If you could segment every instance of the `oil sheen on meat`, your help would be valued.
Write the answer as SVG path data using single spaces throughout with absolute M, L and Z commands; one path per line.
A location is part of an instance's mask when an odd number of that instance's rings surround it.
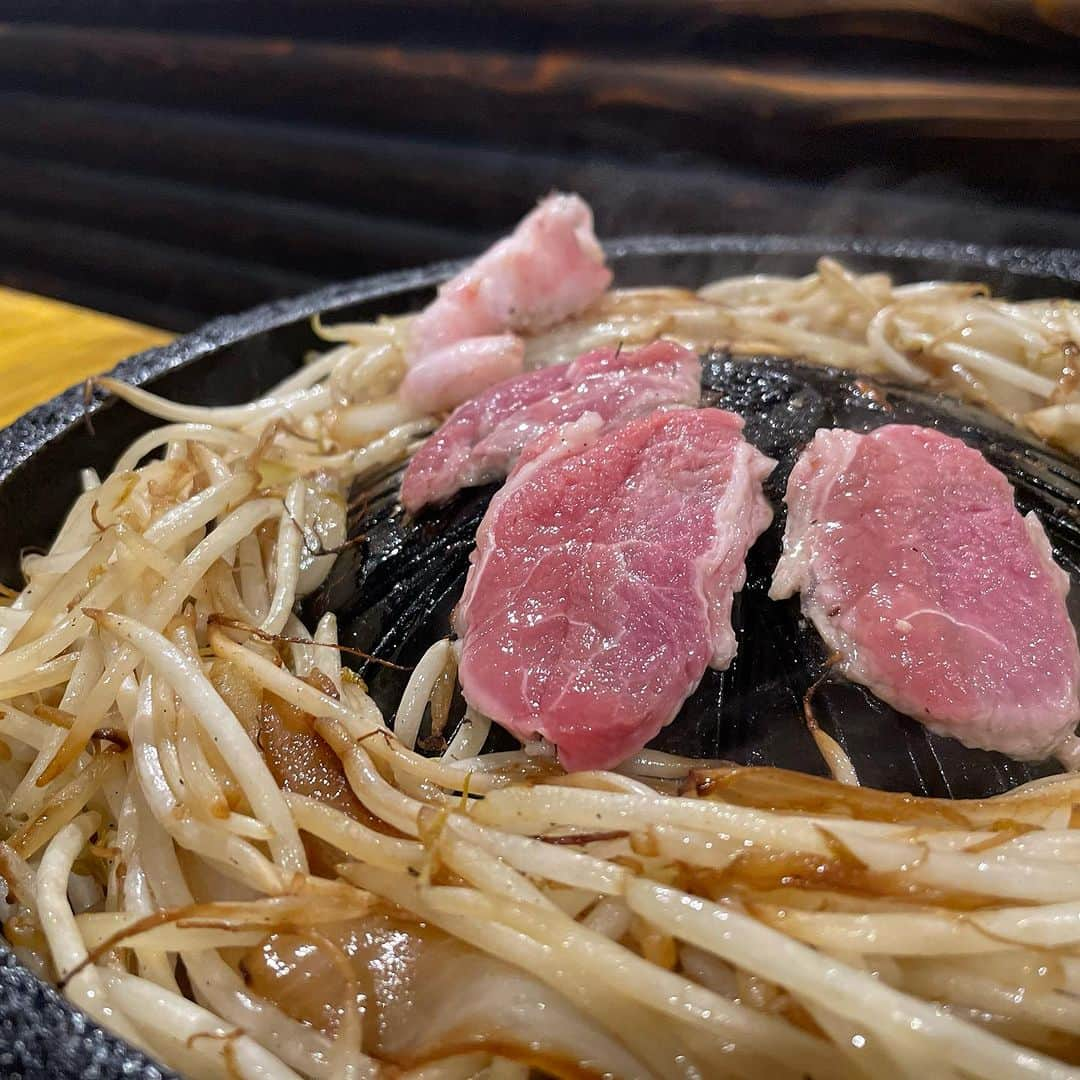
M 1080 721 L 1080 653 L 1065 602 L 1070 580 L 1053 560 L 1049 542 L 1037 517 L 1017 512 L 1010 483 L 977 452 L 959 440 L 916 425 L 888 425 L 865 436 L 842 430 L 820 430 L 792 470 L 787 489 L 788 516 L 782 557 L 775 574 L 771 595 L 778 599 L 801 591 L 802 610 L 840 658 L 841 671 L 899 710 L 970 746 L 1000 751 L 1022 760 L 1045 758 Z
M 594 232 L 591 208 L 577 195 L 554 194 L 543 200 L 515 229 L 439 289 L 438 297 L 416 317 L 411 327 L 407 361 L 410 366 L 400 390 L 403 399 L 422 411 L 443 411 L 466 401 L 486 386 L 521 372 L 524 349 L 518 333 L 540 331 L 584 310 L 604 293 L 613 278 Z
M 760 484 L 775 464 L 742 439 L 742 419 L 718 408 L 659 411 L 609 431 L 593 413 L 530 444 L 484 516 L 456 624 L 463 641 L 459 673 L 465 695 L 472 705 L 523 739 L 538 733 L 557 745 L 561 763 L 569 770 L 610 767 L 642 748 L 676 713 L 707 667 L 725 668 L 737 649 L 730 619 L 733 596 L 745 582 L 745 553 L 772 518 Z
M 701 363 L 697 355 L 672 342 L 661 341 L 636 350 L 598 349 L 574 360 L 502 381 L 459 407 L 412 458 L 401 484 L 401 502 L 413 514 L 426 505 L 445 501 L 458 490 L 504 478 L 529 440 L 592 412 L 610 425 L 668 404 L 694 405 L 700 399 Z

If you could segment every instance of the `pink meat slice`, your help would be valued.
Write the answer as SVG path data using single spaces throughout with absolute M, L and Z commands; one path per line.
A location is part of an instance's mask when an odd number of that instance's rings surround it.
M 543 330 L 584 310 L 606 291 L 612 276 L 595 235 L 591 208 L 577 195 L 554 194 L 544 199 L 508 236 L 499 241 L 463 271 L 442 286 L 435 300 L 412 321 L 407 358 L 410 369 L 400 389 L 401 398 L 421 411 L 449 409 L 476 394 L 481 373 L 487 373 L 489 384 L 521 370 L 521 344 L 512 335 Z
M 608 348 L 590 352 L 572 362 L 532 372 L 501 382 L 459 407 L 413 457 L 403 479 L 400 498 L 408 511 L 415 512 L 428 503 L 444 501 L 461 488 L 490 482 L 506 475 L 527 443 L 543 433 L 592 412 L 609 424 L 667 405 L 696 405 L 700 397 L 701 365 L 697 355 L 672 342 L 658 342 L 633 351 Z
M 440 288 L 437 298 L 414 320 L 409 336 L 412 355 L 421 356 L 463 339 L 502 333 L 541 330 L 579 312 L 601 295 L 612 279 L 594 233 L 592 213 L 587 203 L 577 195 L 555 194 L 542 200 L 511 232 Z
M 1070 579 L 1053 561 L 1048 539 L 1035 515 L 1020 516 L 1008 480 L 977 452 L 958 440 L 919 426 L 889 425 L 866 435 L 837 430 L 820 430 L 798 461 L 789 480 L 784 551 L 770 593 L 776 599 L 800 592 L 802 609 L 829 646 L 839 652 L 844 673 L 899 710 L 969 746 L 1001 751 L 1021 760 L 1045 758 L 1080 721 L 1080 649 L 1065 604 Z
M 745 583 L 745 553 L 772 518 L 760 484 L 775 464 L 743 440 L 741 418 L 716 408 L 658 411 L 611 430 L 593 413 L 531 442 L 481 523 L 465 591 L 456 613 L 456 628 L 462 639 L 459 675 L 468 702 L 522 739 L 538 733 L 557 745 L 560 761 L 569 770 L 611 767 L 636 752 L 672 720 L 709 665 L 724 669 L 737 649 L 730 619 L 733 596 Z
M 415 362 L 407 371 L 400 388 L 401 397 L 421 412 L 438 413 L 446 411 L 462 400 L 468 400 L 483 392 L 491 385 L 520 374 L 524 366 L 524 341 L 512 333 L 470 338 L 441 348 Z

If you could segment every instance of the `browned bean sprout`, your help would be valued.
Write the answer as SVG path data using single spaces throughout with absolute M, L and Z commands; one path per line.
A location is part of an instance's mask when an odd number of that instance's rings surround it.
M 385 717 L 344 663 L 334 616 L 304 627 L 294 604 L 324 580 L 345 537 L 346 497 L 357 478 L 401 464 L 435 423 L 398 401 L 407 318 L 315 328 L 333 345 L 255 403 L 223 408 L 182 405 L 107 379 L 100 384 L 166 423 L 133 443 L 107 477 L 87 471 L 82 494 L 49 551 L 24 559 L 25 586 L 0 606 L 0 869 L 4 936 L 16 953 L 97 1020 L 178 1070 L 196 1076 L 526 1080 L 531 1071 L 633 1077 L 1034 1077 L 1057 1080 L 1080 1075 L 1080 779 L 1067 774 L 985 801 L 939 802 L 862 789 L 838 746 L 819 732 L 838 783 L 775 770 L 696 762 L 645 749 L 614 772 L 564 776 L 542 746 L 484 754 L 491 721 L 473 711 L 447 724 L 457 665 L 452 641 L 436 641 L 410 673 L 395 715 Z M 968 283 L 902 285 L 822 259 L 810 276 L 730 278 L 699 289 L 616 289 L 582 316 L 526 341 L 529 365 L 559 362 L 599 345 L 671 338 L 695 347 L 778 353 L 940 388 L 977 399 L 1041 436 L 1080 453 L 1079 309 L 1069 300 L 1005 302 Z M 436 738 L 419 739 L 427 715 Z

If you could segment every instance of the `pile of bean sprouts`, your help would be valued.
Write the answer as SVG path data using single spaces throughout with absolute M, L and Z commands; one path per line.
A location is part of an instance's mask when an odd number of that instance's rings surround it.
M 1080 778 L 1066 773 L 981 802 L 916 799 L 776 770 L 689 762 L 646 750 L 616 771 L 565 775 L 535 749 L 484 755 L 490 721 L 470 711 L 439 757 L 416 750 L 424 711 L 443 712 L 456 673 L 453 643 L 436 641 L 411 673 L 395 717 L 384 716 L 343 661 L 333 613 L 305 627 L 295 603 L 323 581 L 345 536 L 345 504 L 353 484 L 403 462 L 438 420 L 412 415 L 397 399 L 408 318 L 316 328 L 333 345 L 255 403 L 219 409 L 180 405 L 105 378 L 99 384 L 166 422 L 131 445 L 104 479 L 91 472 L 51 548 L 23 559 L 25 585 L 0 608 L 0 907 L 4 937 L 21 960 L 112 1031 L 188 1076 L 523 1079 L 534 1069 L 562 1076 L 849 1078 L 1080 1077 Z M 992 301 L 980 286 L 935 283 L 894 287 L 884 274 L 856 276 L 827 259 L 806 279 L 734 278 L 699 290 L 615 290 L 583 317 L 528 340 L 529 363 L 553 363 L 599 345 L 671 337 L 695 347 L 781 353 L 965 392 L 1068 448 L 1080 451 L 1080 407 L 1071 366 L 1080 314 L 1072 303 Z M 466 986 L 449 970 L 441 1006 L 469 1017 L 468 1028 L 422 1024 L 390 1054 L 364 1021 L 375 1004 L 350 991 L 324 1026 L 246 983 L 242 953 L 283 932 L 331 954 L 334 929 L 378 913 L 450 940 L 493 966 Z M 341 771 L 362 814 L 275 779 L 257 733 L 268 701 L 302 719 Z M 465 1008 L 490 990 L 494 1010 L 509 973 L 542 996 L 557 1024 L 523 1029 L 520 1041 Z
M 619 340 L 629 345 L 664 336 L 698 349 L 721 346 L 740 354 L 777 354 L 938 388 L 981 404 L 1049 441 L 1080 455 L 1080 304 L 1065 298 L 1016 302 L 991 297 L 985 284 L 931 281 L 895 286 L 886 273 L 854 274 L 832 259 L 821 258 L 814 273 L 798 278 L 761 274 L 720 280 L 697 291 L 667 288 L 614 290 L 586 315 L 530 343 L 526 360 L 536 366 L 571 358 L 579 344 L 600 345 Z

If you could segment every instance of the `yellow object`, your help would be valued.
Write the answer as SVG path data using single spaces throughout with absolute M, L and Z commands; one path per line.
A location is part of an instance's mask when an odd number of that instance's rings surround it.
M 92 375 L 106 371 L 122 359 L 149 347 L 166 343 L 175 336 L 167 332 L 51 299 L 0 287 L 0 426 L 4 426 L 34 406 Z

